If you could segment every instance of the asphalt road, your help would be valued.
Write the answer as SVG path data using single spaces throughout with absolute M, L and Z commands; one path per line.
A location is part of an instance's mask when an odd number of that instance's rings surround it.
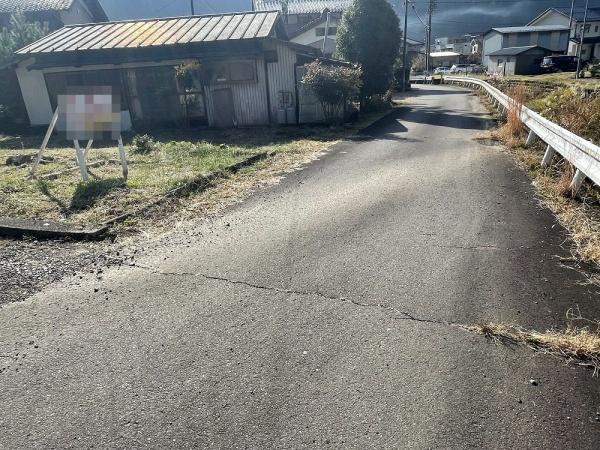
M 576 271 L 560 266 L 557 256 L 566 256 L 564 231 L 538 203 L 529 180 L 500 148 L 481 145 L 472 139 L 490 123 L 476 97 L 458 88 L 421 86 L 406 106 L 366 131 L 374 140 L 343 143 L 301 171 L 290 173 L 280 184 L 261 191 L 215 218 L 177 231 L 148 247 L 135 261 L 135 267 L 108 268 L 102 275 L 82 274 L 52 285 L 25 302 L 0 308 L 0 448 L 319 448 L 597 448 L 600 444 L 600 383 L 589 370 L 519 347 L 499 346 L 451 324 L 471 324 L 489 320 L 543 329 L 565 325 L 565 311 L 578 304 L 584 316 L 598 317 L 599 298 Z

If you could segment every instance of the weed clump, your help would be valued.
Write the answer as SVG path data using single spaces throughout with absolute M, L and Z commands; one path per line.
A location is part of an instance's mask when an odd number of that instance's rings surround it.
M 596 375 L 600 369 L 600 323 L 582 318 L 578 311 L 570 310 L 567 314 L 569 324 L 565 330 L 549 330 L 545 332 L 539 332 L 511 325 L 491 323 L 483 323 L 478 325 L 464 327 L 468 330 L 482 334 L 497 343 L 513 343 L 525 345 L 539 353 L 547 354 L 567 359 L 568 362 L 592 367 Z M 575 321 L 586 321 L 589 325 L 579 326 L 574 325 Z
M 136 154 L 148 154 L 156 151 L 159 146 L 157 142 L 148 134 L 142 135 L 136 135 L 132 140 L 132 152 Z

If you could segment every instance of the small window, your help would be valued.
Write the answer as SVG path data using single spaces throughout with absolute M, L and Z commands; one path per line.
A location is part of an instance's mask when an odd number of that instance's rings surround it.
M 234 62 L 230 63 L 230 80 L 233 82 L 254 81 L 256 77 L 255 70 L 255 65 L 253 62 L 244 61 L 240 62 Z
M 335 36 L 337 33 L 337 27 L 329 27 L 328 34 L 330 36 Z
M 212 70 L 212 78 L 213 82 L 218 83 L 251 82 L 256 80 L 256 67 L 254 61 L 235 61 L 233 62 L 224 62 L 215 65 Z
M 597 25 L 596 24 L 594 32 L 596 32 L 597 33 L 599 29 L 599 26 Z
M 586 24 L 585 27 L 585 33 L 588 33 L 590 31 L 591 25 L 592 24 Z

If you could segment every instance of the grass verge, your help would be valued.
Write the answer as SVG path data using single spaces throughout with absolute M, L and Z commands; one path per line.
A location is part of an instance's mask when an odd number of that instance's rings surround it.
M 131 136 L 126 137 L 127 153 L 130 164 L 129 177 L 126 183 L 121 177 L 117 148 L 102 146 L 91 149 L 88 163 L 98 162 L 102 164 L 90 169 L 92 180 L 83 183 L 76 167 L 74 151 L 67 142 L 52 140 L 45 154 L 50 160 L 39 167 L 38 179 L 28 180 L 28 166 L 19 167 L 0 165 L 0 216 L 36 218 L 85 224 L 99 224 L 146 204 L 194 178 L 223 169 L 259 153 L 268 153 L 272 157 L 236 174 L 224 173 L 220 179 L 211 182 L 211 190 L 222 185 L 228 188 L 219 190 L 220 196 L 214 196 L 214 192 L 201 194 L 202 199 L 212 198 L 205 207 L 213 206 L 221 199 L 228 201 L 236 197 L 246 188 L 263 184 L 277 172 L 282 172 L 312 159 L 339 140 L 352 134 L 380 118 L 385 112 L 364 114 L 353 126 L 339 127 L 314 126 L 298 127 L 241 129 L 223 131 L 213 130 L 193 130 L 158 131 L 152 136 L 157 143 L 149 153 L 142 154 L 131 152 Z M 150 220 L 167 221 L 165 215 L 178 215 L 177 207 L 194 208 L 194 192 L 185 198 L 169 200 L 165 208 L 153 208 L 142 217 L 128 220 L 126 227 L 135 228 Z M 0 136 L 0 157 L 15 154 L 34 154 L 42 138 L 38 135 L 22 136 Z M 252 183 L 247 177 L 260 173 Z M 59 172 L 59 177 L 44 177 Z
M 600 267 L 600 189 L 587 180 L 576 195 L 571 192 L 569 186 L 574 172 L 570 163 L 562 158 L 556 157 L 553 164 L 546 168 L 541 167 L 541 163 L 545 150 L 545 145 L 539 142 L 529 147 L 524 146 L 526 131 L 522 125 L 511 119 L 511 108 L 509 107 L 508 118 L 503 118 L 497 115 L 495 117 L 499 122 L 499 127 L 477 138 L 490 139 L 501 142 L 512 156 L 531 178 L 543 205 L 549 208 L 555 215 L 560 223 L 568 232 L 574 244 L 572 250 L 574 259 Z M 586 273 L 587 278 L 596 284 L 600 285 L 600 279 L 597 275 Z M 482 100 L 492 112 L 493 108 L 486 97 L 482 96 Z M 528 99 L 522 98 L 517 100 L 517 105 L 522 104 Z

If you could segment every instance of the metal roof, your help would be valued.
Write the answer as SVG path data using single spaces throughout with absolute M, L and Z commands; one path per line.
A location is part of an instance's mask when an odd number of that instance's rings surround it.
M 332 12 L 344 11 L 346 9 L 352 4 L 353 0 L 287 0 L 287 10 L 288 14 L 308 14 L 321 13 L 325 8 Z M 254 0 L 253 2 L 255 11 L 271 11 L 275 10 L 282 11 L 283 9 L 281 0 Z
M 500 49 L 495 51 L 488 54 L 488 56 L 514 56 L 528 51 L 537 48 L 547 50 L 542 47 L 538 46 L 531 46 L 509 47 Z
M 254 12 L 217 15 L 180 17 L 77 25 L 66 26 L 16 52 L 18 54 L 44 54 L 56 52 L 70 52 L 86 50 L 143 48 L 157 46 L 231 40 L 241 40 L 267 37 L 271 35 L 280 14 L 274 10 L 269 12 Z
M 492 30 L 503 34 L 510 33 L 524 33 L 533 32 L 556 31 L 562 31 L 569 30 L 569 26 L 555 25 L 541 25 L 537 26 L 526 26 L 508 27 L 492 28 Z
M 588 8 L 587 21 L 600 21 L 600 8 L 590 7 L 592 8 Z M 567 17 L 571 16 L 570 15 L 570 7 L 554 7 L 550 8 L 535 19 L 540 17 L 548 12 L 553 10 Z M 573 18 L 578 22 L 583 22 L 584 19 L 585 9 L 580 7 L 576 7 L 573 11 Z
M 7 13 L 20 11 L 27 12 L 43 11 L 64 10 L 68 10 L 71 6 L 74 0 L 0 0 L 0 12 Z

